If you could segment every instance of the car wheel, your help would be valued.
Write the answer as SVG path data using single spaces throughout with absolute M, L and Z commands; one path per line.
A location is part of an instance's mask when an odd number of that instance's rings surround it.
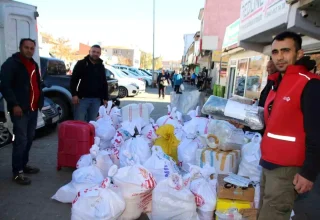
M 50 98 L 56 105 L 56 107 L 59 113 L 60 118 L 59 121 L 60 122 L 64 121 L 68 119 L 70 114 L 70 110 L 67 104 L 62 98 L 58 97 L 50 97 Z
M 12 139 L 12 136 L 7 128 L 5 127 L 3 122 L 0 122 L 0 148 L 10 143 Z
M 124 87 L 119 87 L 119 93 L 118 94 L 119 98 L 124 98 L 128 96 L 128 90 Z

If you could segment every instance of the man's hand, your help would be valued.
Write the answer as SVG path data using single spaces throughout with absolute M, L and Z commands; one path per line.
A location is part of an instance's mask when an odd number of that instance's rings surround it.
M 107 108 L 108 104 L 108 100 L 103 100 L 104 106 L 106 106 Z
M 20 106 L 15 106 L 13 109 L 13 115 L 17 117 L 22 117 L 23 113 L 23 112 Z
M 72 99 L 72 103 L 75 105 L 79 104 L 79 100 L 78 96 L 73 96 Z
M 295 190 L 300 194 L 302 194 L 311 190 L 313 186 L 313 182 L 310 181 L 306 179 L 299 174 L 296 174 L 294 178 L 293 183 L 295 186 Z

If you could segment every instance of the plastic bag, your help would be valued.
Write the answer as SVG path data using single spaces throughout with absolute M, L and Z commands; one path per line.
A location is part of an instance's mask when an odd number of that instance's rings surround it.
M 78 193 L 72 205 L 72 213 L 71 220 L 88 220 L 92 219 L 97 220 L 117 220 L 120 215 L 121 215 L 125 208 L 125 203 L 124 199 L 112 190 L 111 178 L 106 178 L 100 185 L 88 189 L 82 190 Z M 117 172 L 117 168 L 115 165 L 109 170 L 108 176 L 111 177 Z
M 261 177 L 262 173 L 262 168 L 259 164 L 261 156 L 260 144 L 262 139 L 261 135 L 257 132 L 252 139 L 248 144 L 243 145 L 241 152 L 242 158 L 239 167 L 238 175 L 243 176 L 249 177 L 251 181 L 256 181 L 260 182 Z
M 160 137 L 156 139 L 154 145 L 159 146 L 161 147 L 165 154 L 166 154 L 171 157 L 176 161 L 178 160 L 177 151 L 178 146 L 180 142 L 179 141 L 175 136 L 174 133 L 174 128 L 172 125 L 168 124 L 160 127 L 158 129 L 156 132 L 156 134 Z
M 242 216 L 238 211 L 237 209 L 228 209 L 230 210 L 220 211 L 216 211 L 216 215 L 219 219 L 220 220 L 242 220 Z
M 214 96 L 210 96 L 205 104 L 202 109 L 202 113 L 208 115 L 212 115 L 215 119 L 230 120 L 235 121 L 241 124 L 248 126 L 254 130 L 260 130 L 264 128 L 264 109 L 261 107 L 243 104 L 238 102 Z
M 138 157 L 127 152 L 124 152 L 130 165 L 119 169 L 117 173 L 113 178 L 114 184 L 118 186 L 121 191 L 126 203 L 126 207 L 124 213 L 120 216 L 119 220 L 133 220 L 138 219 L 143 212 L 151 212 L 152 191 L 156 185 L 156 182 L 151 172 L 141 165 L 140 166 Z
M 52 198 L 60 202 L 65 203 L 72 203 L 76 196 L 79 191 L 90 188 L 97 185 L 101 184 L 104 178 L 99 168 L 94 165 L 90 165 L 92 166 L 84 167 L 80 168 L 74 171 L 72 175 L 72 181 L 66 185 L 60 188 Z
M 134 155 L 138 156 L 139 160 L 142 164 L 146 162 L 151 156 L 151 151 L 147 141 L 141 136 L 138 136 L 127 140 L 120 149 L 119 157 L 120 159 L 120 167 L 123 167 L 128 166 L 127 159 L 127 158 L 124 153 L 126 151 L 133 155 Z
M 153 175 L 156 181 L 159 182 L 169 177 L 170 174 L 179 172 L 179 170 L 172 158 L 165 154 L 159 146 L 153 146 L 152 151 L 152 155 L 143 165 L 144 167 L 150 171 Z
M 136 119 L 139 118 L 141 118 L 143 122 L 143 126 L 147 125 L 148 124 L 150 119 L 150 115 L 154 109 L 154 106 L 150 103 L 143 103 L 138 104 L 130 104 L 126 106 L 122 107 L 121 112 L 122 110 L 122 120 L 131 122 Z
M 154 140 L 158 137 L 156 133 L 156 130 L 160 127 L 156 124 L 151 123 L 147 125 L 142 129 L 141 134 L 148 139 L 153 141 Z
M 176 112 L 176 108 L 171 109 L 170 105 L 168 105 L 168 115 L 163 116 L 159 118 L 156 122 L 156 123 L 158 126 L 162 126 L 168 124 L 173 125 L 176 129 L 176 127 L 180 127 L 182 126 L 178 119 Z
M 214 215 L 214 211 L 216 206 L 217 198 L 217 180 L 215 177 L 216 172 L 214 168 L 209 166 L 210 165 L 206 165 L 204 168 L 196 167 L 198 171 L 198 175 L 195 175 L 195 178 L 191 181 L 190 188 L 191 192 L 195 195 L 197 207 L 197 212 L 200 220 L 212 220 Z M 195 168 L 195 166 L 191 166 L 191 170 Z
M 175 108 L 184 115 L 185 115 L 190 111 L 196 109 L 197 106 L 200 106 L 200 108 L 204 105 L 205 101 L 205 93 L 199 92 L 198 90 L 195 90 L 191 91 L 184 91 L 183 94 L 176 94 L 176 92 L 171 92 L 170 95 L 170 102 L 171 108 Z
M 152 220 L 170 220 L 174 219 L 191 220 L 197 219 L 196 205 L 195 198 L 191 191 L 184 185 L 183 180 L 181 176 L 177 174 L 171 174 L 168 178 L 160 182 L 156 187 L 153 192 L 152 199 Z
M 179 166 L 183 169 L 181 170 L 188 171 L 190 170 L 189 164 L 195 165 L 196 163 L 196 152 L 198 149 L 202 149 L 204 147 L 201 142 L 196 136 L 190 135 L 188 136 L 190 137 L 185 138 L 180 144 L 178 147 L 178 156 Z
M 219 140 L 218 148 L 224 151 L 235 150 L 240 150 L 242 146 L 245 142 L 244 141 L 244 133 L 242 129 L 238 129 L 233 125 L 226 121 L 220 120 L 211 120 L 208 126 L 208 133 L 210 134 L 214 134 Z
M 108 110 L 103 106 L 101 106 L 99 110 L 99 119 L 95 122 L 93 121 L 89 122 L 95 127 L 95 132 L 96 136 L 100 138 L 100 143 L 99 145 L 100 149 L 105 149 L 112 146 L 111 143 L 112 138 L 115 136 L 116 132 L 115 128 L 113 125 L 113 123 L 109 115 L 107 115 L 106 111 Z
M 109 152 L 102 150 L 100 151 L 98 146 L 95 143 L 90 149 L 90 154 L 85 155 L 81 156 L 81 157 L 77 163 L 76 167 L 79 168 L 85 167 L 94 164 L 98 167 L 105 178 L 109 175 L 108 174 L 109 169 L 113 164 L 112 160 L 110 159 Z

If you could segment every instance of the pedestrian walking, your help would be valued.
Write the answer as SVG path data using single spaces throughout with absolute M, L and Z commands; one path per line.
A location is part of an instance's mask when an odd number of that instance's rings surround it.
M 174 75 L 176 74 L 175 69 L 171 74 L 170 78 L 172 87 L 174 90 Z
M 163 97 L 164 100 L 165 96 L 165 89 L 169 84 L 167 75 L 163 69 L 160 75 L 159 73 L 158 79 L 157 77 L 158 90 L 159 94 L 159 98 Z
M 191 85 L 195 85 L 195 81 L 197 77 L 196 73 L 193 71 L 193 73 L 191 77 Z
M 305 193 L 311 190 L 316 177 L 320 170 L 320 139 L 319 135 L 320 131 L 320 103 L 314 100 L 320 100 L 320 77 L 308 71 L 313 69 L 316 63 L 308 57 L 305 57 L 302 48 L 302 39 L 298 34 L 291 32 L 285 32 L 278 35 L 273 39 L 272 46 L 272 59 L 278 71 L 268 76 L 268 80 L 267 87 L 262 95 L 267 97 L 260 100 L 259 105 L 264 107 L 266 126 L 263 138 L 261 144 L 261 149 L 262 155 L 260 164 L 263 168 L 263 173 L 261 183 L 261 205 L 258 218 L 260 220 L 268 220 L 272 219 L 283 220 L 289 219 L 297 195 Z
M 183 78 L 181 74 L 179 73 L 178 73 L 174 75 L 174 81 L 173 79 L 174 85 L 174 91 L 178 94 L 182 94 L 182 92 L 180 92 L 180 87 L 183 82 Z
M 101 48 L 99 45 L 95 45 L 90 48 L 89 55 L 82 60 L 78 61 L 74 68 L 73 73 L 71 79 L 70 85 L 72 96 L 72 102 L 74 106 L 74 120 L 86 121 L 88 122 L 96 119 L 99 108 L 102 103 L 106 106 L 108 99 L 108 88 L 104 65 L 103 64 L 103 60 L 100 59 L 101 53 Z
M 38 110 L 42 109 L 44 102 L 44 97 L 42 92 L 42 88 L 38 64 L 32 58 L 35 51 L 36 43 L 33 39 L 25 38 L 20 40 L 19 52 L 14 54 L 4 62 L 1 68 L 0 81 L 1 79 L 1 92 L 7 104 L 7 109 L 10 113 L 11 120 L 13 124 L 13 134 L 14 136 L 12 154 L 12 161 L 13 181 L 22 185 L 27 185 L 31 184 L 31 179 L 23 175 L 25 174 L 37 174 L 41 169 L 28 165 L 29 159 L 29 152 L 31 148 L 37 124 L 38 114 Z

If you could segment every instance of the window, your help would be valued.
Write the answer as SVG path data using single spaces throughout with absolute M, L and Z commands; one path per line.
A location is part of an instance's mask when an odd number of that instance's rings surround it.
M 264 68 L 265 69 L 263 65 L 264 64 L 264 60 L 262 56 L 256 56 L 250 58 L 250 62 L 248 71 L 247 75 L 246 84 L 245 98 L 246 97 L 250 99 L 259 99 L 260 94 L 261 90 L 261 86 L 264 72 Z
M 112 74 L 110 70 L 106 69 L 106 77 L 109 78 L 110 78 Z
M 246 76 L 248 65 L 248 59 L 240 59 L 238 63 L 238 68 L 236 76 L 234 91 L 234 94 L 240 96 L 244 96 L 246 81 Z
M 48 60 L 47 73 L 49 75 L 66 75 L 66 68 L 64 62 L 59 60 Z

